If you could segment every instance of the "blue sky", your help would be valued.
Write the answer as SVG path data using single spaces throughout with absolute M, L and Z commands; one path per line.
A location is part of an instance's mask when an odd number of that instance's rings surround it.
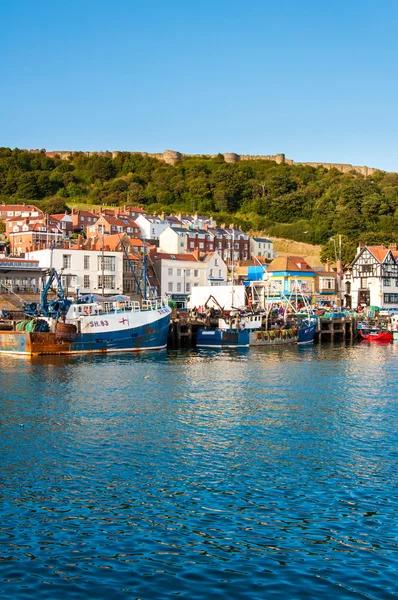
M 398 3 L 394 0 L 286 0 L 282 1 L 161 0 L 0 0 L 0 146 L 54 150 L 123 150 L 159 152 L 170 148 L 188 153 L 235 152 L 245 154 L 272 154 L 280 152 L 297 161 L 342 162 L 398 171 L 397 70 L 398 49 L 397 32 Z

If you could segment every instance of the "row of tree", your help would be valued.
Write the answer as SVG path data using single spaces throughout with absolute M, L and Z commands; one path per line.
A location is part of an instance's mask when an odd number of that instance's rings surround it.
M 343 258 L 350 259 L 357 241 L 372 243 L 386 243 L 397 240 L 398 222 L 398 174 L 379 171 L 367 179 L 354 171 L 343 175 L 335 169 L 315 168 L 307 166 L 278 164 L 272 161 L 256 160 L 227 164 L 221 155 L 215 158 L 187 158 L 173 166 L 139 153 L 120 153 L 113 159 L 98 155 L 88 157 L 77 153 L 67 160 L 47 157 L 44 151 L 33 153 L 16 149 L 0 148 L 0 202 L 31 202 L 58 213 L 71 203 L 122 205 L 126 203 L 145 207 L 149 212 L 184 213 L 198 212 L 215 216 L 221 222 L 232 218 L 246 230 L 261 231 L 271 235 L 324 245 L 324 257 L 334 258 L 334 244 L 329 238 L 339 234 L 343 236 Z

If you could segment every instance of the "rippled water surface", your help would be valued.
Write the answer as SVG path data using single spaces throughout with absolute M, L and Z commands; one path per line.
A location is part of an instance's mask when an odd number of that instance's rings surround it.
M 398 345 L 378 346 L 356 345 L 213 352 L 164 352 L 135 356 L 84 358 L 0 359 L 0 597 L 13 599 L 30 598 L 163 598 L 177 596 L 188 598 L 393 598 L 397 596 L 397 443 Z

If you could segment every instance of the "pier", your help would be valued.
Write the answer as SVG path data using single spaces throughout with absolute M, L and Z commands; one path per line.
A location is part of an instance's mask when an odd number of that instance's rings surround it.
M 330 342 L 346 340 L 354 340 L 358 334 L 358 330 L 357 326 L 359 319 L 351 316 L 347 317 L 325 317 L 323 316 L 318 318 L 318 326 L 315 341 L 320 343 L 325 342 Z

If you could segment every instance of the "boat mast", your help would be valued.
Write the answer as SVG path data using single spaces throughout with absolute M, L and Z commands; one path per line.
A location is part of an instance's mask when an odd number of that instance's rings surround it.
M 146 239 L 144 236 L 143 241 L 143 276 L 144 280 L 143 284 L 144 290 L 144 298 L 146 301 L 147 297 L 147 278 L 146 259 Z
M 102 296 L 104 296 L 104 226 L 102 229 L 102 269 Z

